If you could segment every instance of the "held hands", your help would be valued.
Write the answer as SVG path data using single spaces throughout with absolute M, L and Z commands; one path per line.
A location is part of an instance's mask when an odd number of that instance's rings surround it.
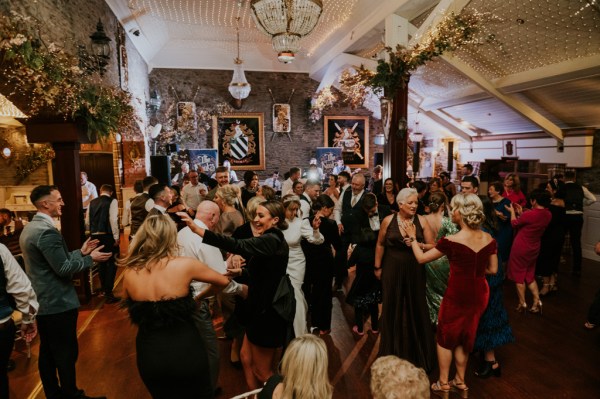
M 231 255 L 227 260 L 227 271 L 225 276 L 230 277 L 236 277 L 242 274 L 242 269 L 246 263 L 245 259 L 239 255 Z
M 35 337 L 37 334 L 37 325 L 35 321 L 32 323 L 27 323 L 29 324 L 22 323 L 21 326 L 21 335 L 27 344 L 28 343 L 32 342 Z
M 99 239 L 94 239 L 92 240 L 90 236 L 84 243 L 81 248 L 81 254 L 85 256 L 89 254 L 97 247 L 99 243 Z

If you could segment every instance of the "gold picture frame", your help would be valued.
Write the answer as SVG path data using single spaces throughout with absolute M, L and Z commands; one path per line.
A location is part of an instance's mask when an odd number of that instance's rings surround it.
M 265 170 L 264 113 L 232 113 L 213 117 L 213 147 L 218 149 L 218 154 L 219 164 L 222 165 L 224 160 L 229 160 L 233 170 Z
M 324 136 L 325 134 L 324 147 L 342 148 L 342 158 L 345 165 L 354 168 L 367 168 L 369 165 L 369 116 L 324 116 Z

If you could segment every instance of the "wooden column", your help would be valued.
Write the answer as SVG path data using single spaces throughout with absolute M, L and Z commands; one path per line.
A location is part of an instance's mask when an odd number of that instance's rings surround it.
M 61 232 L 70 251 L 81 248 L 83 243 L 82 238 L 85 233 L 80 222 L 83 213 L 80 174 L 80 158 L 79 153 L 81 143 L 89 143 L 90 141 L 77 125 L 73 123 L 58 123 L 54 122 L 44 123 L 33 122 L 26 125 L 27 138 L 30 143 L 45 143 L 50 142 L 56 154 L 53 164 L 53 171 L 55 183 L 58 187 L 65 204 L 62 209 L 61 224 Z M 73 282 L 81 301 L 86 303 L 91 297 L 91 288 L 88 283 L 90 274 L 86 271 L 73 275 Z
M 408 85 L 395 92 L 393 97 L 392 114 L 390 128 L 389 138 L 384 148 L 384 170 L 389 171 L 391 179 L 399 185 L 400 189 L 404 188 L 409 181 L 406 175 L 407 169 L 407 143 L 408 135 L 406 127 L 399 129 L 399 123 L 403 118 L 407 122 L 408 112 Z

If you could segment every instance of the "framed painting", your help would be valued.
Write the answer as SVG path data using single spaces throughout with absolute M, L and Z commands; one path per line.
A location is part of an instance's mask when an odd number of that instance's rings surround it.
M 265 170 L 264 113 L 234 113 L 232 114 L 224 114 L 217 117 L 213 117 L 213 145 L 218 151 L 219 164 L 223 165 L 223 161 L 227 159 L 230 163 L 233 170 Z
M 177 102 L 177 132 L 195 132 L 197 128 L 197 124 L 196 105 L 194 102 Z
M 145 147 L 143 143 L 138 141 L 123 141 L 123 166 L 125 177 L 125 186 L 133 186 L 136 180 L 141 180 L 146 176 L 145 159 Z
M 290 104 L 276 103 L 278 104 L 273 104 L 273 133 L 287 133 L 291 132 L 291 113 Z
M 324 116 L 324 129 L 325 135 L 324 146 L 327 147 L 341 148 L 344 164 L 353 168 L 364 168 L 369 166 L 369 116 Z

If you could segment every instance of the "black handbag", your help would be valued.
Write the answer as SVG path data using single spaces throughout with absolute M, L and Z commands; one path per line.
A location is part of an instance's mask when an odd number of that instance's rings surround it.
M 294 320 L 296 308 L 296 303 L 294 291 L 289 275 L 285 274 L 280 280 L 272 302 L 272 307 L 281 318 L 288 322 L 292 322 Z

